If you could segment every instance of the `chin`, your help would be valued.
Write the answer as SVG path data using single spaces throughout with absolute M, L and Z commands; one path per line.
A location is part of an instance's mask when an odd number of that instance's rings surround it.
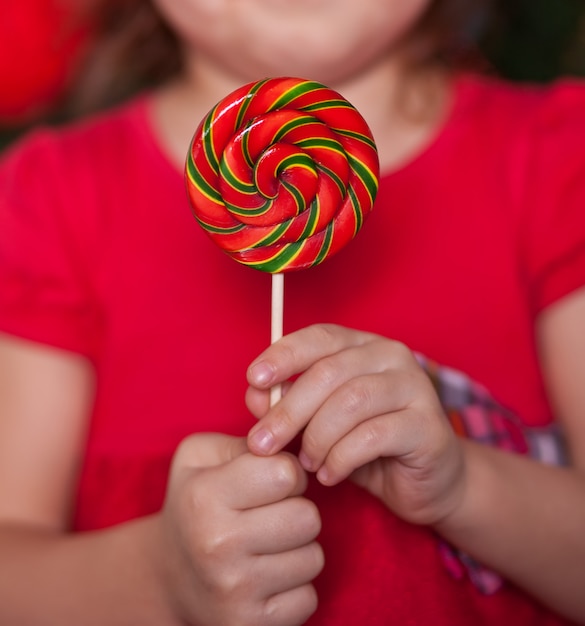
M 240 66 L 232 68 L 238 74 L 244 78 L 243 82 L 248 82 L 268 77 L 288 76 L 301 78 L 309 80 L 314 80 L 332 88 L 350 80 L 361 72 L 362 66 L 354 62 L 352 63 L 347 60 L 335 60 L 319 63 L 315 63 L 314 59 L 318 58 L 318 54 L 312 57 L 305 54 L 302 60 L 291 57 L 276 59 L 272 58 L 270 63 L 244 63 Z

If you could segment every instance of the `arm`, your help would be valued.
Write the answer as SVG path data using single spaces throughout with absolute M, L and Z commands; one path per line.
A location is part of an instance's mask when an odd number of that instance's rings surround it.
M 443 535 L 481 561 L 490 565 L 555 609 L 580 623 L 585 623 L 585 600 L 582 591 L 585 574 L 585 451 L 585 387 L 583 377 L 585 370 L 585 289 L 577 292 L 550 307 L 541 314 L 537 329 L 544 372 L 555 412 L 565 431 L 571 454 L 571 468 L 555 468 L 465 442 L 468 473 L 466 495 L 458 511 L 437 526 Z
M 301 495 L 306 486 L 306 475 L 294 457 L 285 453 L 266 459 L 248 454 L 244 439 L 210 434 L 193 435 L 180 444 L 174 458 L 164 506 L 159 514 L 100 531 L 72 534 L 66 528 L 93 392 L 93 373 L 82 357 L 0 335 L 0 560 L 0 622 L 17 626 L 59 626 L 63 624 L 171 626 L 218 623 L 261 626 L 298 626 L 316 609 L 317 599 L 311 582 L 323 566 L 323 553 L 315 540 L 321 527 L 316 507 Z
M 82 357 L 2 335 L 0 339 L 0 555 L 0 622 L 15 624 L 61 624 L 65 623 L 116 624 L 112 607 L 133 606 L 138 624 L 172 624 L 165 615 L 146 555 L 151 548 L 147 538 L 153 529 L 153 520 L 146 520 L 103 532 L 75 536 L 66 534 L 67 524 L 87 421 L 93 396 L 93 375 L 91 367 Z
M 557 400 L 559 416 L 573 441 L 573 465 L 569 468 L 555 467 L 455 437 L 428 381 L 411 354 L 400 344 L 364 333 L 333 327 L 318 327 L 301 330 L 273 345 L 250 366 L 248 405 L 260 420 L 249 434 L 249 447 L 258 454 L 273 454 L 304 428 L 300 457 L 303 466 L 325 484 L 332 485 L 350 476 L 385 502 L 389 508 L 409 522 L 432 526 L 454 545 L 500 573 L 563 615 L 585 624 L 585 598 L 581 592 L 585 574 L 585 473 L 583 469 L 585 396 L 582 373 L 585 369 L 585 336 L 581 329 L 585 313 L 585 294 L 581 292 L 545 312 L 539 324 L 544 359 L 555 365 L 546 370 Z M 266 388 L 300 374 L 279 403 L 269 410 Z

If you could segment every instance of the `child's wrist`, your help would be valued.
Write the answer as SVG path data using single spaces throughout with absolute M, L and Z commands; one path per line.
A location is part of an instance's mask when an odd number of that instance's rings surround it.
M 438 519 L 431 525 L 439 534 L 450 540 L 454 540 L 459 536 L 473 533 L 477 525 L 477 520 L 483 516 L 482 511 L 486 502 L 493 502 L 489 494 L 490 489 L 492 469 L 485 453 L 489 454 L 490 450 L 486 447 L 466 439 L 461 439 L 461 446 L 463 458 L 463 470 L 454 486 L 448 513 Z
M 180 617 L 178 603 L 174 598 L 169 572 L 169 560 L 170 556 L 164 540 L 164 530 L 160 513 L 141 520 L 136 538 L 139 549 L 141 562 L 137 564 L 142 570 L 149 593 L 149 603 L 153 608 L 153 613 L 157 615 L 158 624 L 166 626 L 184 626 L 185 622 Z

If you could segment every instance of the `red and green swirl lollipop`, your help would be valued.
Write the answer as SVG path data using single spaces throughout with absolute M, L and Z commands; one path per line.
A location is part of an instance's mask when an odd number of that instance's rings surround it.
M 356 235 L 372 208 L 377 191 L 379 170 L 377 151 L 369 128 L 357 110 L 338 93 L 316 82 L 294 78 L 276 78 L 258 81 L 239 88 L 216 105 L 198 127 L 191 144 L 186 163 L 186 184 L 192 208 L 198 222 L 221 249 L 238 262 L 272 274 L 307 268 L 318 264 L 338 251 Z
M 216 244 L 238 262 L 272 274 L 272 342 L 282 337 L 283 300 L 283 272 L 307 268 L 319 264 L 338 251 L 357 234 L 371 210 L 377 193 L 379 170 L 376 146 L 366 122 L 353 106 L 338 93 L 316 82 L 294 78 L 275 78 L 251 83 L 238 89 L 218 103 L 200 124 L 192 140 L 186 162 L 185 175 L 188 194 L 195 217 Z M 280 386 L 272 388 L 271 405 L 280 399 Z

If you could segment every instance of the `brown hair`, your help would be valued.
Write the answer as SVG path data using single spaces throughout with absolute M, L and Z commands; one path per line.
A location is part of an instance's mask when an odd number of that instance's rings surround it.
M 180 42 L 161 18 L 150 0 L 94 0 L 95 41 L 75 84 L 72 100 L 74 112 L 82 113 L 109 105 L 126 97 L 139 89 L 159 84 L 177 74 L 182 68 Z M 453 66 L 475 63 L 479 57 L 477 45 L 487 21 L 492 0 L 434 0 L 420 21 L 415 34 L 418 42 L 412 61 L 418 65 L 436 61 Z
M 150 0 L 95 0 L 90 18 L 94 26 L 94 40 L 73 85 L 70 101 L 73 113 L 80 114 L 113 104 L 144 88 L 162 83 L 180 72 L 182 65 L 182 55 L 178 39 L 162 19 Z
M 439 62 L 451 67 L 471 66 L 475 67 L 484 65 L 483 56 L 480 51 L 480 44 L 490 25 L 494 10 L 495 0 L 434 0 L 419 22 L 413 38 L 418 41 L 418 54 L 413 61 L 420 63 Z

